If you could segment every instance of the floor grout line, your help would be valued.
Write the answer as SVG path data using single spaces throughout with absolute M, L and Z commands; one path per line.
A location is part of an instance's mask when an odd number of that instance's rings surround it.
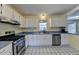
M 26 55 L 79 55 L 79 50 L 77 50 L 69 46 L 54 46 L 52 47 L 28 47 L 26 50 L 25 56 Z

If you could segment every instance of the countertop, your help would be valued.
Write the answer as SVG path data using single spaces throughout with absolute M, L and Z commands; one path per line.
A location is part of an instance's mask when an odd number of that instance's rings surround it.
M 44 34 L 42 35 L 47 34 L 66 34 L 75 35 L 79 35 L 79 33 L 67 33 L 69 32 L 63 33 L 55 31 L 51 31 L 51 32 L 44 33 L 36 32 L 21 32 L 17 34 L 20 35 L 27 35 L 31 34 L 35 35 L 35 34 L 39 35 Z
M 7 46 L 13 42 L 11 41 L 0 41 L 0 49 L 1 49 Z
M 21 32 L 22 33 L 18 33 L 18 35 L 30 35 L 28 34 L 35 35 L 46 35 L 49 34 L 47 35 L 52 34 L 67 34 L 69 33 L 64 33 L 56 32 L 44 33 L 35 32 L 33 33 Z

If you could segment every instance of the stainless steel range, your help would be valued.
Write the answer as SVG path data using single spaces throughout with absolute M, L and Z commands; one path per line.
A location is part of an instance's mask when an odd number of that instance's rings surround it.
M 16 55 L 21 55 L 25 53 L 25 38 L 24 37 L 20 37 L 19 39 L 13 42 L 13 54 Z
M 15 34 L 10 34 L 12 35 L 8 35 L 2 36 L 0 37 L 0 41 L 13 41 L 12 45 L 12 49 L 13 55 L 23 55 L 25 52 L 25 37 L 23 36 L 15 36 Z

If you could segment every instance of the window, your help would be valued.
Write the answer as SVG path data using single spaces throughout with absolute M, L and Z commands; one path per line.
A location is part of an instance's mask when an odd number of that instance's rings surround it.
M 45 30 L 46 32 L 47 28 L 47 22 L 43 20 L 41 20 L 39 24 L 39 29 L 40 31 L 44 31 Z
M 70 23 L 72 24 L 68 24 L 68 32 L 71 33 L 76 33 L 76 23 Z

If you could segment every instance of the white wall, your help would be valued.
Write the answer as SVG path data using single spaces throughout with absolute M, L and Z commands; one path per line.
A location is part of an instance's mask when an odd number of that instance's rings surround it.
M 8 24 L 0 23 L 0 36 L 5 34 L 3 33 L 6 31 L 15 31 L 17 33 L 21 32 L 23 30 L 19 28 L 19 25 L 12 25 Z

